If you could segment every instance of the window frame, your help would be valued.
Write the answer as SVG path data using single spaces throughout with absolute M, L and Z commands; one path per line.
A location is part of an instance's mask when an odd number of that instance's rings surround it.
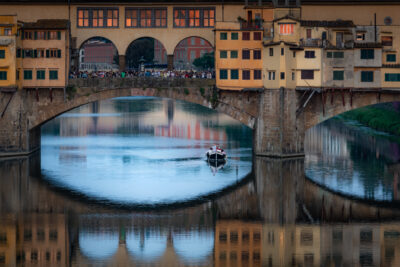
M 314 80 L 314 70 L 301 70 L 301 80 Z
M 260 69 L 254 69 L 253 72 L 253 79 L 256 80 L 262 80 L 262 70 Z
M 33 77 L 33 72 L 32 70 L 28 70 L 24 69 L 23 72 L 23 80 L 31 80 L 33 79 L 32 75 Z M 29 74 L 31 75 L 28 75 Z
M 262 32 L 255 31 L 254 33 L 253 31 L 253 40 L 257 41 L 261 41 L 262 39 Z
M 2 81 L 6 81 L 7 79 L 7 77 L 8 75 L 6 70 L 1 70 L 0 73 L 0 80 Z
M 6 53 L 5 49 L 0 49 L 0 59 L 5 59 L 6 57 Z
M 249 49 L 242 49 L 242 60 L 250 60 L 251 56 L 251 50 Z
M 220 37 L 219 35 L 220 40 L 227 40 L 228 39 L 227 36 L 228 38 L 228 33 L 226 32 L 220 32 Z M 224 35 L 224 39 L 223 37 Z
M 222 80 L 227 80 L 228 78 L 228 69 L 220 69 L 219 74 L 219 79 Z M 224 74 L 224 75 L 221 74 L 225 73 Z
M 242 80 L 250 80 L 251 78 L 251 71 L 249 69 L 245 69 L 243 70 L 242 71 Z
M 375 55 L 374 51 L 376 50 L 372 49 L 361 49 L 360 52 L 360 59 L 368 60 L 369 59 L 373 59 L 375 58 L 374 54 Z
M 227 59 L 228 57 L 228 51 L 226 50 L 220 50 L 220 57 L 218 58 L 223 59 Z
M 230 58 L 237 59 L 238 57 L 238 50 L 231 50 L 230 53 Z M 232 55 L 236 54 L 235 55 L 235 56 Z
M 58 70 L 49 70 L 49 80 L 58 80 Z M 54 72 L 56 75 L 56 77 L 54 77 Z
M 76 27 L 79 28 L 119 28 L 119 20 L 120 16 L 119 7 L 77 7 Z M 93 11 L 97 12 L 102 11 L 103 15 L 103 18 L 96 18 L 98 22 L 99 21 L 102 20 L 104 25 L 100 26 L 93 26 Z M 84 16 L 81 19 L 79 16 L 79 12 L 82 11 Z M 108 21 L 111 19 L 112 25 L 113 26 L 108 26 Z M 82 19 L 83 21 L 83 25 L 79 25 L 79 20 Z M 88 24 L 86 27 L 84 21 L 87 19 L 88 20 Z M 88 13 L 88 17 L 86 18 L 85 15 L 85 11 L 89 12 Z M 111 17 L 110 19 L 108 16 L 110 10 L 111 12 Z M 114 11 L 117 11 L 116 17 L 114 17 Z M 114 20 L 116 21 L 117 25 L 114 26 Z
M 46 75 L 46 71 L 43 69 L 39 69 L 37 70 L 36 71 L 36 80 L 45 80 L 46 78 L 45 79 Z M 44 75 L 39 75 L 39 73 L 43 74 Z
M 343 81 L 344 79 L 344 70 L 334 70 L 332 73 L 333 77 L 332 75 L 333 78 L 331 78 L 335 81 Z
M 250 32 L 246 31 L 248 32 L 242 32 L 242 40 L 245 41 L 250 41 Z
M 173 7 L 173 27 L 176 28 L 214 28 L 215 26 L 216 16 L 215 7 Z M 191 11 L 193 11 L 195 16 L 194 18 L 190 18 Z M 190 25 L 192 19 L 194 19 L 194 25 Z M 196 11 L 199 11 L 199 15 L 200 16 L 196 17 Z M 199 24 L 197 27 L 195 21 L 198 20 Z M 180 15 L 184 14 L 183 18 L 180 16 L 176 16 L 176 14 Z M 182 27 L 180 22 L 185 22 Z M 205 23 L 206 19 L 209 22 Z M 213 16 L 210 15 L 212 11 Z M 179 20 L 179 23 L 177 24 L 177 20 Z
M 304 52 L 304 58 L 312 59 L 316 58 L 315 51 L 313 50 L 307 50 L 305 51 Z
M 231 35 L 231 40 L 239 40 L 239 33 L 237 32 L 232 32 Z M 234 39 L 233 36 L 236 36 Z
M 396 62 L 397 60 L 397 55 L 395 54 L 386 54 L 386 62 Z M 392 57 L 394 57 L 394 60 L 389 60 L 390 55 Z
M 230 72 L 230 79 L 233 80 L 238 80 L 239 78 L 239 70 L 237 69 L 231 69 Z M 232 75 L 235 73 L 237 75 Z
M 360 76 L 360 81 L 363 82 L 374 82 L 374 71 L 361 71 Z
M 125 28 L 167 28 L 168 26 L 168 11 L 166 7 L 126 7 L 125 10 Z M 144 25 L 142 25 L 142 12 L 147 13 L 145 12 L 150 11 L 150 18 L 144 18 L 147 19 L 145 20 L 150 19 L 150 26 Z M 132 11 L 136 11 L 136 18 L 135 18 L 131 15 L 129 18 L 128 16 Z M 131 26 L 129 26 L 128 25 L 128 21 L 126 20 L 131 19 Z M 160 12 L 161 17 L 159 19 L 157 16 L 157 12 Z M 136 21 L 136 26 L 132 26 L 134 21 Z M 158 20 L 160 23 L 159 27 L 157 24 Z M 165 13 L 165 18 L 164 16 Z
M 254 49 L 253 52 L 253 59 L 256 60 L 261 60 L 262 58 L 262 53 L 260 49 Z

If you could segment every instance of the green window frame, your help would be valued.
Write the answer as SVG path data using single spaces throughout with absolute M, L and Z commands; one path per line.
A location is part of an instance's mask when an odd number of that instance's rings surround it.
M 58 70 L 49 70 L 49 79 L 52 80 L 58 80 Z
M 24 80 L 32 80 L 32 70 L 24 70 Z
M 396 62 L 396 54 L 387 54 L 386 57 L 386 61 L 389 62 Z
M 37 74 L 36 77 L 37 80 L 44 80 L 45 78 L 45 70 L 37 70 L 36 73 Z
M 220 69 L 220 73 L 219 71 L 220 75 L 219 76 L 221 77 L 218 77 L 222 80 L 224 80 L 228 79 L 228 70 L 224 69 Z
M 400 73 L 385 73 L 385 81 L 388 82 L 400 82 Z
M 333 58 L 344 58 L 344 52 L 340 51 L 336 52 L 333 52 Z
M 230 74 L 231 74 L 231 78 L 232 80 L 236 80 L 239 79 L 239 70 L 237 69 L 231 69 Z
M 231 51 L 230 52 L 230 57 L 233 58 L 238 58 L 238 51 L 237 50 L 233 50 Z
M 228 52 L 225 50 L 220 50 L 220 58 L 225 58 L 223 59 L 227 58 Z
M 340 81 L 344 80 L 344 71 L 333 71 L 333 80 L 340 80 Z
M 7 71 L 0 71 L 0 80 L 7 80 Z
M 332 58 L 333 56 L 333 52 L 327 52 L 327 58 Z
M 360 58 L 363 59 L 374 59 L 374 49 L 362 49 L 361 51 Z
M 4 59 L 5 57 L 5 51 L 6 50 L 2 49 L 0 51 L 0 59 Z
M 361 71 L 361 82 L 373 82 L 374 78 L 373 71 Z
M 225 32 L 221 32 L 220 35 L 220 40 L 227 40 L 227 33 Z
M 231 35 L 231 40 L 237 40 L 240 38 L 238 36 L 240 35 L 236 32 L 232 32 Z

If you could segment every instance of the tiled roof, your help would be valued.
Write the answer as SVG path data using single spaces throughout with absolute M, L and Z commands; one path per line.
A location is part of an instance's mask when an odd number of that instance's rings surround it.
M 355 27 L 355 24 L 350 20 L 341 20 L 329 21 L 309 20 L 302 20 L 301 22 L 300 20 L 300 25 L 306 27 L 323 27 L 334 28 L 351 27 Z
M 22 28 L 25 29 L 67 29 L 68 27 L 68 20 L 58 19 L 42 19 L 32 23 L 31 22 L 25 23 L 24 21 Z

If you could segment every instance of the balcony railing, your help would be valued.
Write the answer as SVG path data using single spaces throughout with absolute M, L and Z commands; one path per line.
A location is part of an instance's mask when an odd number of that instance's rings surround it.
M 261 30 L 263 29 L 263 25 L 262 21 L 242 21 L 241 24 L 241 29 L 244 30 Z

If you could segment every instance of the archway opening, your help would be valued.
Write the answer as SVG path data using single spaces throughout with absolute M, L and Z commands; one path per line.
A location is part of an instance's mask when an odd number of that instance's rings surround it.
M 166 50 L 164 46 L 161 42 L 156 39 L 149 37 L 144 37 L 135 40 L 131 43 L 127 49 L 126 54 L 126 68 L 129 70 L 136 70 L 143 71 L 150 68 L 153 69 L 167 69 L 167 54 Z
M 214 69 L 214 51 L 212 46 L 206 39 L 199 37 L 193 37 L 186 38 L 179 42 L 174 51 L 174 68 L 177 70 L 208 70 L 210 71 Z
M 79 50 L 79 70 L 91 72 L 96 71 L 115 71 L 119 69 L 119 58 L 118 51 L 116 47 L 109 39 L 102 37 L 94 37 L 85 41 L 81 46 Z

